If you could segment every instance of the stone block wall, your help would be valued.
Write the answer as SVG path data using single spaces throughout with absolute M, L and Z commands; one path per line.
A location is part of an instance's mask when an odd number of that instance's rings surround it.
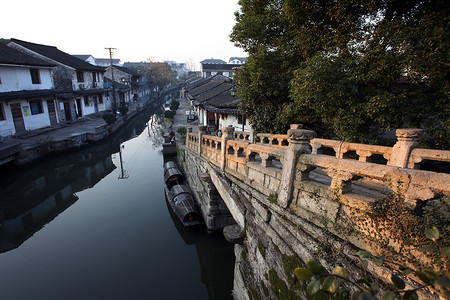
M 229 225 L 236 223 L 213 183 L 212 183 L 208 168 L 209 162 L 201 157 L 190 152 L 185 147 L 181 146 L 179 148 L 178 162 L 186 176 L 188 183 L 199 206 L 205 225 L 209 231 L 219 231 Z
M 313 138 L 315 133 L 293 126 L 286 136 L 253 134 L 236 136 L 226 128 L 221 140 L 208 136 L 199 128 L 199 135 L 189 135 L 187 147 L 181 150 L 180 166 L 183 162 L 193 185 L 206 194 L 215 186 L 245 234 L 244 242 L 235 245 L 236 257 L 234 295 L 235 299 L 308 299 L 305 283 L 299 282 L 294 276 L 294 268 L 304 266 L 309 259 L 317 260 L 329 270 L 338 265 L 346 268 L 352 279 L 360 279 L 364 271 L 355 255 L 358 250 L 368 250 L 378 255 L 379 243 L 366 230 L 379 230 L 371 225 L 364 227 L 364 211 L 371 203 L 392 194 L 403 196 L 410 209 L 427 202 L 434 203 L 442 195 L 450 196 L 450 175 L 446 174 L 405 168 L 411 156 L 416 162 L 422 159 L 450 160 L 450 151 L 431 152 L 414 150 L 416 141 L 399 140 L 397 148 L 345 143 Z M 369 261 L 366 269 L 381 288 L 390 282 L 391 270 Z M 218 209 L 212 209 L 203 198 L 201 206 L 206 220 Z M 370 163 L 370 159 L 375 154 L 387 159 L 387 165 Z M 318 153 L 323 146 L 335 149 L 335 157 Z M 346 159 L 346 153 L 354 151 L 359 159 Z M 414 287 L 414 278 L 405 278 L 408 287 Z M 403 241 L 392 241 L 393 248 L 401 246 Z M 420 297 L 437 298 L 429 294 L 422 293 Z M 348 298 L 348 290 L 343 292 L 342 299 Z M 215 226 L 213 222 L 207 221 L 207 226 Z M 360 229 L 357 235 L 352 231 Z M 407 130 L 406 135 L 413 134 Z

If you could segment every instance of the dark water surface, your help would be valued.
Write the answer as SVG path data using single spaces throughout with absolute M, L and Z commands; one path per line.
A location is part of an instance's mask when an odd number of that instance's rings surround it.
M 229 244 L 219 235 L 207 235 L 204 227 L 185 229 L 173 216 L 166 203 L 163 188 L 163 159 L 160 149 L 160 125 L 157 117 L 150 110 L 140 115 L 111 139 L 79 151 L 61 156 L 24 168 L 19 171 L 0 170 L 0 299 L 231 299 L 234 262 L 233 246 Z

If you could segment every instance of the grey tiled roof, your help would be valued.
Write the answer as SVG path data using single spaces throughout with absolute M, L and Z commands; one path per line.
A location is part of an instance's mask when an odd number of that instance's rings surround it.
M 139 76 L 141 75 L 137 72 L 133 70 L 126 67 L 116 66 L 113 67 L 119 70 L 134 76 Z
M 25 66 L 42 67 L 53 67 L 57 65 L 52 64 L 40 59 L 33 57 L 0 43 L 0 64 L 9 64 Z
M 52 89 L 44 89 L 42 90 L 28 90 L 16 91 L 6 92 L 0 93 L 0 100 L 26 99 L 33 98 L 37 97 L 54 95 L 58 93 L 56 90 Z
M 206 59 L 201 61 L 200 63 L 203 64 L 226 64 L 226 62 L 220 59 L 216 59 L 210 58 L 212 59 Z
M 43 56 L 58 62 L 64 65 L 69 66 L 77 70 L 84 71 L 91 71 L 104 72 L 105 68 L 92 65 L 82 60 L 60 50 L 53 46 L 50 46 L 32 43 L 15 39 L 11 39 L 11 43 L 14 43 L 26 48 Z
M 203 71 L 209 71 L 207 70 L 216 71 L 233 71 L 233 68 L 238 68 L 242 66 L 243 65 L 237 64 L 207 64 L 203 66 Z

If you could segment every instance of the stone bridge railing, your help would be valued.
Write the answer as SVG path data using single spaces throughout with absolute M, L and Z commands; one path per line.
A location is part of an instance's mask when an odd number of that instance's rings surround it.
M 284 255 L 296 254 L 304 262 L 311 258 L 318 259 L 331 270 L 333 262 L 329 257 L 330 253 L 320 249 L 334 249 L 349 261 L 353 261 L 354 247 L 378 253 L 382 244 L 378 242 L 373 223 L 366 225 L 368 204 L 382 200 L 393 193 L 404 198 L 409 208 L 422 208 L 427 202 L 433 205 L 444 195 L 450 196 L 450 175 L 446 172 L 436 172 L 419 169 L 424 161 L 435 161 L 444 165 L 448 171 L 450 159 L 450 151 L 418 149 L 418 140 L 421 129 L 397 129 L 397 143 L 392 147 L 351 143 L 315 138 L 315 132 L 301 129 L 299 125 L 292 125 L 286 135 L 276 135 L 235 131 L 231 127 L 222 129 L 222 137 L 206 135 L 206 127 L 199 126 L 199 134 L 189 133 L 186 143 L 187 152 L 194 153 L 188 158 L 191 164 L 208 164 L 201 171 L 208 170 L 212 180 L 237 223 L 243 228 L 248 227 L 259 233 L 260 237 L 249 236 L 238 252 L 247 249 L 247 258 L 252 256 L 252 265 L 257 265 L 259 280 L 267 284 L 267 280 L 258 270 L 265 270 L 283 265 L 284 261 L 272 265 L 272 259 L 262 260 L 263 254 L 261 247 L 276 254 L 279 248 Z M 391 240 L 388 245 L 398 253 L 410 252 L 414 258 L 428 264 L 428 268 L 434 268 L 433 263 L 415 246 L 404 246 L 400 240 Z M 390 281 L 387 270 L 372 263 L 368 267 L 370 272 L 386 282 Z M 393 228 L 384 228 L 383 232 L 390 236 Z M 410 265 L 414 261 L 408 258 L 406 263 Z M 347 268 L 353 268 L 353 263 L 347 263 Z M 273 240 L 268 243 L 266 235 Z M 270 247 L 272 242 L 278 247 Z M 291 275 L 285 273 L 286 278 Z
M 450 162 L 450 151 L 423 149 L 417 148 L 420 129 L 397 129 L 398 142 L 392 147 L 361 144 L 314 138 L 314 132 L 301 129 L 294 124 L 287 135 L 239 132 L 230 127 L 223 129 L 222 137 L 207 135 L 205 127 L 199 126 L 199 134 L 188 133 L 187 148 L 208 160 L 213 164 L 236 177 L 251 183 L 257 189 L 268 196 L 277 197 L 277 202 L 286 209 L 291 202 L 295 203 L 299 184 L 304 183 L 315 183 L 318 188 L 326 189 L 345 196 L 346 201 L 358 206 L 366 204 L 373 199 L 381 197 L 391 191 L 399 193 L 414 206 L 417 200 L 423 201 L 435 198 L 440 194 L 450 195 L 450 174 L 419 170 L 421 161 L 428 160 Z

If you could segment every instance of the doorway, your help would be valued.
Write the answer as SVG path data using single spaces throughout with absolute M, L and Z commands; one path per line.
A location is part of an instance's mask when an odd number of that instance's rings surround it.
M 48 99 L 47 102 L 48 112 L 49 114 L 50 124 L 53 125 L 57 124 L 57 121 L 56 112 L 54 100 Z
M 64 102 L 64 110 L 65 114 L 66 122 L 68 121 L 72 121 L 72 116 L 70 106 L 70 102 Z
M 10 103 L 11 111 L 16 132 L 16 133 L 20 133 L 25 131 L 25 127 L 23 118 L 21 104 L 19 103 L 12 103 L 11 105 Z

